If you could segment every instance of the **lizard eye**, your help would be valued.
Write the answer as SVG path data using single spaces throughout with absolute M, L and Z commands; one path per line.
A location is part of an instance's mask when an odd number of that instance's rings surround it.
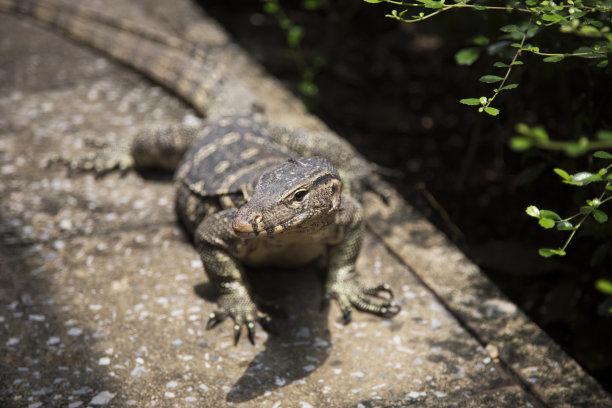
M 295 193 L 294 193 L 292 201 L 297 202 L 302 202 L 307 194 L 308 191 L 306 190 L 299 190 Z

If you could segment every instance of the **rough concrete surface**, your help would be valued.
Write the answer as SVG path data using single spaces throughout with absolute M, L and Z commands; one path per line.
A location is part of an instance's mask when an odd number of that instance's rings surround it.
M 87 406 L 395 407 L 406 406 L 447 407 L 597 407 L 612 406 L 612 398 L 494 287 L 475 266 L 397 196 L 387 208 L 374 196 L 366 195 L 368 232 L 358 266 L 367 283 L 390 282 L 404 310 L 390 321 L 355 312 L 351 325 L 340 325 L 337 307 L 321 313 L 321 265 L 296 270 L 250 271 L 258 293 L 282 305 L 289 317 L 278 320 L 274 335 L 258 330 L 256 347 L 243 340 L 234 348 L 228 321 L 208 332 L 204 328 L 208 314 L 216 308 L 199 257 L 174 217 L 172 178 L 157 174 L 113 174 L 97 179 L 88 174 L 70 175 L 60 164 L 48 165 L 50 156 L 77 157 L 95 149 L 87 142 L 109 143 L 147 128 L 203 120 L 175 97 L 134 73 L 23 18 L 0 14 L 0 361 L 0 407 Z M 94 2 L 89 3 L 160 28 L 179 27 L 187 38 L 203 33 L 220 58 L 241 63 L 232 68 L 259 93 L 272 117 L 315 128 L 324 126 L 235 47 L 219 27 L 183 0 L 145 9 L 146 2 Z

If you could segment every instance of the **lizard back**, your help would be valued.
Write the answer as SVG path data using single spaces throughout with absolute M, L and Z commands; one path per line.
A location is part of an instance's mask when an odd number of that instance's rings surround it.
M 270 140 L 266 135 L 266 128 L 257 120 L 257 116 L 248 116 L 227 116 L 210 123 L 199 131 L 197 140 L 185 154 L 179 164 L 174 176 L 178 186 L 176 197 L 177 214 L 188 231 L 193 232 L 197 226 L 204 218 L 224 209 L 240 207 L 249 200 L 261 175 L 296 156 L 286 148 Z
M 275 143 L 265 136 L 266 130 L 254 116 L 227 116 L 209 124 L 201 130 L 198 138 L 194 145 L 189 149 L 181 161 L 175 174 L 175 179 L 180 183 L 186 186 L 192 193 L 204 198 L 237 193 L 244 193 L 247 200 L 259 176 L 267 170 L 295 156 L 287 149 Z

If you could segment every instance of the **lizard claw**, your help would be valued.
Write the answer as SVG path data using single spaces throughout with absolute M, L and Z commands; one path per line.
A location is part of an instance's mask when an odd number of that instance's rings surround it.
M 253 322 L 249 322 L 248 324 L 247 322 L 248 339 L 251 344 L 251 345 L 255 345 L 255 325 Z M 235 346 L 237 343 L 237 341 L 235 341 Z
M 208 320 L 206 325 L 206 329 L 209 330 L 215 327 L 229 316 L 224 312 L 214 311 L 216 312 L 211 313 Z
M 330 288 L 329 292 L 324 301 L 329 302 L 329 298 L 334 298 L 339 304 L 342 314 L 341 320 L 343 324 L 348 324 L 351 320 L 353 307 L 361 311 L 377 315 L 386 318 L 390 318 L 396 315 L 401 311 L 401 307 L 393 299 L 393 292 L 387 284 L 380 284 L 374 287 L 366 287 L 358 281 L 351 280 L 340 282 L 336 282 Z
M 344 325 L 348 325 L 351 322 L 352 318 L 352 310 L 350 306 L 342 310 L 342 322 Z
M 256 325 L 254 323 L 259 322 L 265 330 L 269 326 L 272 319 L 268 314 L 259 310 L 254 302 L 250 300 L 237 301 L 235 297 L 230 296 L 228 297 L 223 297 L 219 299 L 221 310 L 213 312 L 210 315 L 205 328 L 209 330 L 215 327 L 229 317 L 233 320 L 233 337 L 234 345 L 237 345 L 242 334 L 242 327 L 246 325 L 248 341 L 255 346 Z
M 384 283 L 383 284 L 379 284 L 378 286 L 370 288 L 365 288 L 364 293 L 377 298 L 392 301 L 394 297 L 393 291 L 392 290 L 388 284 Z M 379 293 L 380 293 L 383 292 L 387 294 L 387 296 L 380 296 Z
M 237 324 L 235 324 L 233 328 L 234 334 L 234 343 L 235 347 L 237 345 L 241 335 L 241 325 Z

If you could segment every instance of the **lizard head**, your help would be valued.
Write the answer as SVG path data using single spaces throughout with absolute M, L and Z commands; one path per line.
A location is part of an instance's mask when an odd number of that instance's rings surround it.
M 319 157 L 309 157 L 289 160 L 283 163 L 261 176 L 256 184 L 253 194 L 249 201 L 239 209 L 232 223 L 232 227 L 237 236 L 248 238 L 261 235 L 272 235 L 293 232 L 309 232 L 318 230 L 330 224 L 333 220 L 333 216 L 341 207 L 341 197 L 342 183 L 338 172 L 326 159 Z

